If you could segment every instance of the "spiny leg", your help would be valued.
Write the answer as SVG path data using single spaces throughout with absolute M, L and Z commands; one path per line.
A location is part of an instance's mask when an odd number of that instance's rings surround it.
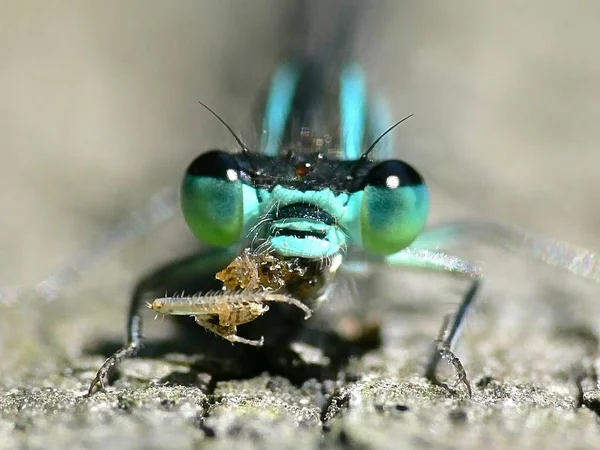
M 237 327 L 233 325 L 229 326 L 225 326 L 213 323 L 208 319 L 201 316 L 196 316 L 195 319 L 198 324 L 207 330 L 232 343 L 238 343 L 261 347 L 264 343 L 264 337 L 258 340 L 253 340 L 244 338 L 237 335 Z
M 127 336 L 126 345 L 109 357 L 102 365 L 96 374 L 88 389 L 88 396 L 93 394 L 97 390 L 104 391 L 110 373 L 116 364 L 127 358 L 134 357 L 137 353 L 141 346 L 142 319 L 140 313 L 140 308 L 142 303 L 142 299 L 146 297 L 145 283 L 150 279 L 145 279 L 136 286 L 131 300 L 127 318 Z
M 512 225 L 488 220 L 462 220 L 438 225 L 425 231 L 411 246 L 413 251 L 432 249 L 447 249 L 462 241 L 479 241 L 490 244 L 540 260 L 549 265 L 561 268 L 579 276 L 600 282 L 600 254 L 576 246 L 559 240 L 531 233 Z M 470 308 L 479 285 L 477 278 L 468 292 L 452 323 L 446 320 L 446 326 L 442 328 L 440 339 L 452 348 L 460 332 L 460 326 Z M 434 353 L 431 358 L 427 367 L 426 374 L 428 378 L 434 380 L 437 366 L 442 355 Z
M 135 356 L 141 347 L 142 333 L 142 322 L 141 311 L 147 299 L 162 295 L 169 291 L 182 291 L 187 288 L 198 284 L 198 279 L 209 277 L 225 266 L 235 257 L 236 253 L 231 249 L 219 249 L 206 253 L 196 254 L 174 262 L 158 269 L 142 279 L 136 286 L 131 301 L 127 318 L 127 328 L 126 345 L 120 349 L 107 359 L 100 368 L 92 381 L 88 390 L 88 395 L 93 394 L 97 389 L 103 390 L 109 375 L 114 366 L 125 359 Z
M 472 308 L 483 275 L 481 269 L 460 258 L 438 251 L 408 249 L 387 257 L 385 261 L 393 265 L 442 271 L 467 276 L 473 280 L 469 289 L 466 293 L 456 313 L 445 316 L 441 329 L 426 367 L 425 377 L 435 384 L 441 384 L 436 375 L 437 369 L 442 358 L 447 359 L 453 366 L 457 376 L 457 380 L 453 387 L 461 383 L 465 386 L 470 397 L 472 392 L 465 370 L 459 358 L 452 352 L 459 337 L 466 318 Z
M 433 350 L 426 367 L 425 374 L 426 378 L 436 384 L 443 384 L 437 379 L 436 372 L 441 359 L 445 358 L 452 364 L 456 372 L 457 379 L 451 388 L 455 388 L 462 382 L 465 386 L 468 392 L 469 397 L 472 397 L 472 392 L 465 369 L 457 356 L 453 353 L 453 349 L 460 336 L 466 318 L 469 312 L 472 307 L 480 284 L 480 280 L 475 280 L 465 295 L 456 313 L 447 315 L 445 317 Z

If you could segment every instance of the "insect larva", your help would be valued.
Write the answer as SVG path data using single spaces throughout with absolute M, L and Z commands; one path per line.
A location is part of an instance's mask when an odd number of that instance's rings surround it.
M 173 315 L 192 315 L 190 316 L 218 314 L 228 312 L 248 310 L 256 311 L 260 310 L 261 314 L 265 312 L 269 307 L 263 303 L 274 302 L 289 303 L 301 309 L 305 314 L 305 320 L 312 316 L 312 310 L 302 302 L 289 295 L 258 291 L 238 291 L 236 292 L 219 292 L 206 294 L 198 296 L 164 297 L 147 303 L 149 308 L 159 313 Z

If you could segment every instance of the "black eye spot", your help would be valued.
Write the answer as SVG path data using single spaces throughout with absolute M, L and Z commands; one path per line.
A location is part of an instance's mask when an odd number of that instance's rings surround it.
M 233 156 L 226 152 L 218 150 L 212 150 L 201 155 L 194 159 L 187 169 L 186 175 L 194 177 L 208 177 L 226 180 L 233 182 L 240 178 L 240 171 L 238 162 Z
M 390 189 L 394 189 L 407 186 L 414 186 L 423 184 L 423 179 L 419 173 L 410 165 L 400 160 L 388 160 L 382 162 L 371 168 L 364 178 L 363 187 L 368 185 L 371 186 L 382 187 Z

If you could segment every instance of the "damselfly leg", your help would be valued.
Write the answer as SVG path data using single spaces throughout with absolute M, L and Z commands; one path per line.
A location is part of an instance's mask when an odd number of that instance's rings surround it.
M 141 313 L 144 308 L 145 303 L 162 296 L 167 292 L 196 292 L 218 288 L 214 279 L 214 273 L 223 268 L 237 255 L 230 249 L 217 249 L 209 252 L 193 255 L 162 267 L 149 274 L 140 280 L 136 286 L 132 295 L 127 318 L 127 330 L 125 346 L 120 349 L 106 360 L 98 371 L 87 392 L 91 394 L 97 389 L 104 389 L 109 374 L 115 365 L 127 358 L 135 356 L 141 347 L 142 333 L 142 320 Z
M 416 249 L 412 247 L 384 258 L 387 263 L 395 267 L 415 268 L 443 272 L 466 277 L 471 281 L 471 285 L 465 294 L 456 312 L 445 316 L 441 328 L 425 370 L 425 376 L 431 381 L 440 385 L 436 374 L 441 358 L 447 359 L 455 369 L 457 380 L 454 386 L 463 383 L 471 397 L 471 388 L 463 365 L 453 352 L 469 313 L 473 308 L 475 299 L 483 274 L 482 270 L 478 267 L 461 258 L 436 250 L 430 250 Z

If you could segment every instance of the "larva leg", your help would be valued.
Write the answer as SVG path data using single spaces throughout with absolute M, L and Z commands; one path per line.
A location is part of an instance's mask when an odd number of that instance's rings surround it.
M 241 337 L 236 334 L 237 328 L 235 325 L 225 326 L 213 323 L 205 316 L 196 316 L 195 319 L 198 324 L 207 330 L 232 343 L 240 343 L 259 347 L 263 345 L 264 341 L 263 337 L 259 340 L 252 340 Z

